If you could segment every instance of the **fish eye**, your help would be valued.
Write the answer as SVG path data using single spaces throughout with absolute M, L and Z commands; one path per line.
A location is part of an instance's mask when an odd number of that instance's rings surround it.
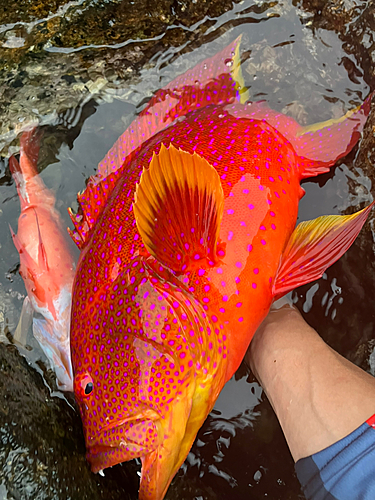
M 76 375 L 75 380 L 75 394 L 81 398 L 86 398 L 93 392 L 94 386 L 93 380 L 90 374 L 86 372 L 82 373 L 80 373 Z
M 85 391 L 84 389 L 85 395 L 89 395 L 93 390 L 93 384 L 92 382 L 88 382 L 85 387 Z

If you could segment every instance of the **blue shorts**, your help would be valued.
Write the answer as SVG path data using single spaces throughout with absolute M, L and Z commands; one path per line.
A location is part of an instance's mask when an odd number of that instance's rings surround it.
M 295 465 L 296 472 L 307 500 L 375 500 L 375 414 L 351 434 L 325 449 L 311 456 L 299 460 Z

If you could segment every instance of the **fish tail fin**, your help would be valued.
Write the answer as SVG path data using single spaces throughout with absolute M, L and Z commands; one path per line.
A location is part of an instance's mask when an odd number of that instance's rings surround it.
M 34 127 L 30 129 L 23 132 L 20 139 L 20 154 L 21 152 L 20 160 L 21 168 L 24 176 L 28 175 L 33 176 L 38 173 L 37 169 L 37 165 L 39 154 L 40 146 L 40 142 L 42 135 L 41 131 L 38 127 Z
M 313 220 L 300 223 L 293 232 L 283 253 L 273 289 L 273 294 L 276 300 L 295 288 L 320 278 L 328 267 L 338 260 L 351 246 L 361 229 L 375 203 L 374 201 L 367 207 L 360 211 L 350 215 L 339 215 L 323 216 Z
M 40 130 L 35 127 L 34 128 L 23 132 L 20 139 L 20 158 L 19 163 L 13 155 L 9 160 L 9 167 L 16 185 L 21 205 L 21 211 L 30 206 L 42 204 L 49 207 L 53 207 L 55 202 L 55 198 L 51 191 L 47 189 L 39 174 L 37 167 L 38 158 L 40 146 L 40 139 L 42 134 Z
M 358 141 L 362 132 L 370 111 L 372 98 L 375 93 L 371 93 L 361 105 L 349 111 L 343 116 L 337 119 L 333 119 L 318 123 L 308 126 L 299 128 L 293 143 L 297 153 L 300 157 L 300 166 L 301 178 L 315 176 L 328 171 L 331 166 L 335 164 L 337 160 L 348 154 Z
M 347 155 L 357 142 L 363 129 L 370 111 L 373 92 L 366 99 L 363 104 L 348 112 L 341 118 L 329 120 L 304 127 L 300 126 L 293 118 L 270 109 L 264 101 L 250 103 L 247 107 L 246 116 L 264 121 L 273 127 L 291 143 L 298 156 L 298 168 L 301 179 L 318 175 L 329 171 L 330 167 L 334 165 L 338 159 Z
M 219 176 L 214 168 L 204 159 L 196 153 L 191 154 L 176 148 L 171 144 L 168 149 L 162 144 L 159 154 L 154 154 L 149 167 L 144 169 L 136 190 L 133 208 L 137 226 L 146 249 L 159 261 L 174 271 L 180 273 L 196 267 L 214 265 L 218 259 L 218 238 L 224 203 L 224 195 Z

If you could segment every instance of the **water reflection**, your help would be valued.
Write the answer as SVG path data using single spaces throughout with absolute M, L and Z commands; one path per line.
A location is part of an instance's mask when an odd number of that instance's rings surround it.
M 10 178 L 5 154 L 17 151 L 16 134 L 23 125 L 36 118 L 45 129 L 40 163 L 44 182 L 55 191 L 65 224 L 69 224 L 66 207 L 74 205 L 76 193 L 84 188 L 85 179 L 94 174 L 99 162 L 156 90 L 204 58 L 214 54 L 237 36 L 242 33 L 244 78 L 252 99 L 266 99 L 273 108 L 288 114 L 304 125 L 340 115 L 363 100 L 369 91 L 370 67 L 361 49 L 355 60 L 356 40 L 343 46 L 343 36 L 294 1 L 276 2 L 246 1 L 222 6 L 213 1 L 209 11 L 190 16 L 182 11 L 182 3 L 178 2 L 179 13 L 163 20 L 158 16 L 156 34 L 146 32 L 151 26 L 137 26 L 142 32 L 124 30 L 119 42 L 110 38 L 108 27 L 111 19 L 107 16 L 102 26 L 90 16 L 90 27 L 94 26 L 99 36 L 94 40 L 87 37 L 78 43 L 69 30 L 62 37 L 58 32 L 64 22 L 82 29 L 88 12 L 96 12 L 92 2 L 60 2 L 60 10 L 39 19 L 4 20 L 1 29 L 1 55 L 15 64 L 9 74 L 1 76 L 5 90 L 0 99 L 1 116 L 0 147 L 5 157 L 0 161 L 0 336 L 15 329 L 25 292 L 17 267 L 18 256 L 10 238 L 8 223 L 15 226 L 19 211 L 15 188 Z M 242 377 L 227 384 L 168 495 L 168 499 L 217 498 L 229 499 L 256 498 L 291 499 L 302 498 L 293 471 L 293 464 L 274 416 L 266 401 L 257 404 L 261 396 L 259 388 Z M 368 229 L 349 253 L 329 270 L 319 283 L 307 285 L 295 293 L 294 300 L 305 313 L 308 320 L 334 348 L 366 368 L 374 369 L 373 329 L 375 320 L 373 273 L 373 234 Z M 300 205 L 299 219 L 305 220 L 329 213 L 337 213 L 371 201 L 371 181 L 358 163 L 354 152 L 328 174 L 304 183 L 306 194 Z M 27 460 L 18 471 L 15 493 L 9 488 L 13 475 L 11 468 L 2 467 L 0 478 L 0 499 L 4 490 L 10 499 L 34 491 L 27 474 Z M 16 435 L 13 442 L 2 441 L 0 447 L 0 465 L 5 463 L 5 446 L 17 453 L 25 448 Z M 42 371 L 39 359 L 44 359 L 35 344 L 31 355 L 25 351 L 26 358 Z M 119 22 L 128 27 L 127 19 L 113 11 L 114 31 L 119 34 Z M 358 26 L 366 16 L 364 3 L 350 21 Z M 43 492 L 35 490 L 35 498 L 44 498 Z M 46 484 L 54 479 L 46 473 Z M 16 468 L 18 462 L 6 455 Z M 107 498 L 104 491 L 96 498 Z M 134 484 L 131 498 L 136 498 Z M 103 480 L 94 477 L 98 485 Z M 346 32 L 344 22 L 340 29 Z

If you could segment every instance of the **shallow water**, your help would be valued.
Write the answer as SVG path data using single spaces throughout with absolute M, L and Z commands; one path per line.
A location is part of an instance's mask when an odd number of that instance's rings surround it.
M 159 16 L 171 16 L 164 23 L 164 34 L 150 32 L 146 40 L 137 39 L 136 32 L 118 29 L 119 38 L 110 40 L 105 36 L 109 21 L 104 14 L 102 25 L 99 20 L 107 2 L 62 2 L 55 18 L 69 22 L 75 14 L 77 25 L 90 22 L 90 29 L 97 29 L 97 39 L 86 39 L 82 44 L 70 34 L 45 40 L 38 54 L 40 66 L 47 60 L 50 73 L 60 77 L 59 57 L 63 66 L 71 55 L 81 54 L 69 68 L 77 72 L 64 80 L 64 88 L 54 87 L 55 92 L 70 92 L 75 105 L 67 109 L 68 99 L 46 97 L 48 107 L 38 98 L 33 109 L 27 94 L 31 72 L 19 73 L 20 87 L 8 104 L 14 112 L 4 111 L 5 120 L 18 119 L 18 123 L 3 129 L 0 138 L 3 152 L 16 150 L 15 134 L 21 125 L 37 117 L 44 128 L 40 160 L 41 174 L 47 186 L 56 191 L 57 203 L 68 226 L 67 206 L 76 207 L 76 193 L 84 189 L 85 182 L 113 144 L 155 91 L 201 60 L 216 53 L 242 33 L 241 47 L 244 79 L 252 100 L 266 99 L 272 108 L 290 114 L 303 125 L 339 116 L 362 102 L 369 92 L 371 68 L 366 65 L 367 60 L 355 54 L 354 31 L 352 46 L 342 37 L 363 14 L 366 2 L 346 2 L 348 14 L 335 24 L 323 26 L 318 9 L 311 14 L 295 1 L 274 2 L 248 1 L 231 4 L 212 2 L 212 11 L 198 1 L 161 5 Z M 265 498 L 285 500 L 303 498 L 293 471 L 293 463 L 275 417 L 260 388 L 242 366 L 236 376 L 225 387 L 167 495 L 167 499 L 254 499 Z M 373 236 L 370 225 L 356 245 L 317 282 L 294 292 L 293 298 L 307 319 L 334 348 L 363 367 L 374 372 L 373 352 L 374 297 L 372 280 Z M 356 149 L 329 173 L 303 184 L 306 194 L 300 203 L 299 220 L 352 211 L 372 200 L 368 170 L 363 171 Z M 18 255 L 11 240 L 8 224 L 16 229 L 19 212 L 18 197 L 4 156 L 0 164 L 0 335 L 15 330 L 25 291 L 18 269 Z M 19 457 L 28 458 L 28 449 L 17 442 L 9 453 L 9 439 L 0 439 L 0 465 L 5 459 L 8 467 L 0 467 L 0 499 L 27 498 L 84 498 L 57 490 L 48 496 L 40 487 L 36 488 L 27 466 Z M 2 50 L 12 50 L 16 60 L 21 37 L 30 46 L 37 41 L 36 19 L 25 19 L 22 24 L 0 27 Z M 116 62 L 116 53 L 130 44 L 133 52 L 142 54 L 142 58 L 128 66 L 133 69 L 122 78 Z M 51 378 L 36 360 L 44 358 L 36 345 L 25 356 L 45 378 L 45 383 L 51 387 Z M 96 478 L 97 498 L 110 498 L 106 491 L 106 479 Z M 112 2 L 112 22 L 114 27 L 126 2 Z M 111 498 L 124 498 L 124 483 L 117 489 L 111 482 Z M 136 499 L 135 483 L 127 482 L 126 486 L 128 498 Z M 74 411 L 64 400 L 58 411 L 69 414 Z M 17 488 L 9 488 L 15 480 L 13 464 L 17 460 Z M 188 11 L 195 5 L 201 8 L 189 18 Z M 122 470 L 114 480 L 125 481 Z M 85 89 L 77 90 L 77 82 L 84 82 Z M 103 68 L 96 64 L 103 54 Z M 75 11 L 78 5 L 82 11 L 82 17 Z M 73 99 L 74 92 L 82 92 L 77 99 Z M 172 9 L 179 10 L 180 22 Z M 14 424 L 17 429 L 17 415 L 13 415 Z

